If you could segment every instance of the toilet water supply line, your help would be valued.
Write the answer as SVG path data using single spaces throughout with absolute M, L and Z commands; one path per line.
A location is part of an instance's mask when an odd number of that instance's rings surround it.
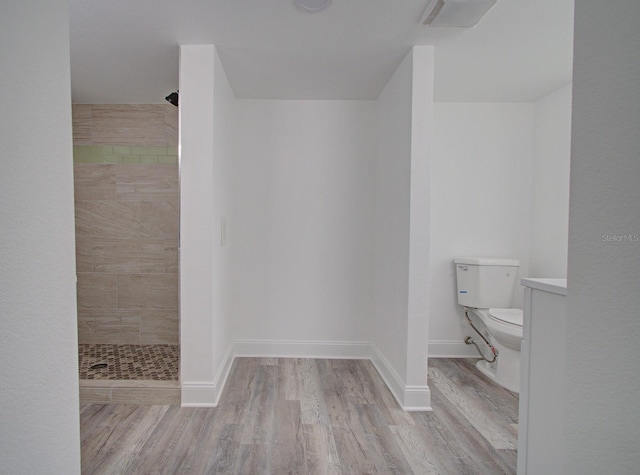
M 478 334 L 493 353 L 493 359 L 490 360 L 486 358 L 476 342 L 469 336 L 466 337 L 464 341 L 467 344 L 473 344 L 476 348 L 480 354 L 481 358 L 489 363 L 493 363 L 497 358 L 498 352 L 495 348 L 486 338 L 476 327 L 472 322 L 468 314 L 468 310 L 465 306 L 465 315 L 467 319 L 469 324 L 474 330 Z

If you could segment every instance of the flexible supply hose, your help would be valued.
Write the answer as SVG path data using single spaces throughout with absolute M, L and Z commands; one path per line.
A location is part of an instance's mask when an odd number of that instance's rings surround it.
M 493 355 L 493 359 L 490 360 L 486 358 L 478 345 L 471 337 L 467 336 L 464 340 L 466 344 L 473 344 L 476 348 L 482 359 L 489 363 L 493 363 L 497 358 L 498 352 L 495 348 L 487 339 L 476 327 L 471 320 L 468 314 L 468 310 L 469 309 L 465 308 L 465 315 L 467 319 L 469 324 L 474 330 L 482 339 L 487 346 L 491 351 Z

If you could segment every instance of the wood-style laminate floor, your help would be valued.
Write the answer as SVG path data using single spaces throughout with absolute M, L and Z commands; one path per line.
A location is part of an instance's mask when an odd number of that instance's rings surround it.
M 429 380 L 433 411 L 408 413 L 401 410 L 371 363 L 365 360 L 238 358 L 235 362 L 218 408 L 182 408 L 174 406 L 142 406 L 115 404 L 88 404 L 81 407 L 82 473 L 87 474 L 338 474 L 492 474 L 515 473 L 518 400 L 517 396 L 495 385 L 473 368 L 475 360 L 433 359 L 429 360 Z

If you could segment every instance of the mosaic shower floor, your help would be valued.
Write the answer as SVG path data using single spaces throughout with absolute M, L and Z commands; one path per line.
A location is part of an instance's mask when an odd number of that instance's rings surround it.
M 179 365 L 179 345 L 123 345 L 101 344 L 79 344 L 79 379 L 84 380 L 138 380 L 177 381 Z

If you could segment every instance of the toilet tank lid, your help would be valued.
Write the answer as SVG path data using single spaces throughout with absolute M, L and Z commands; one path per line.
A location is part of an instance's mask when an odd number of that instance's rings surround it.
M 515 259 L 505 258 L 466 257 L 462 258 L 458 258 L 454 260 L 454 264 L 475 265 L 498 266 L 519 267 L 519 260 Z

